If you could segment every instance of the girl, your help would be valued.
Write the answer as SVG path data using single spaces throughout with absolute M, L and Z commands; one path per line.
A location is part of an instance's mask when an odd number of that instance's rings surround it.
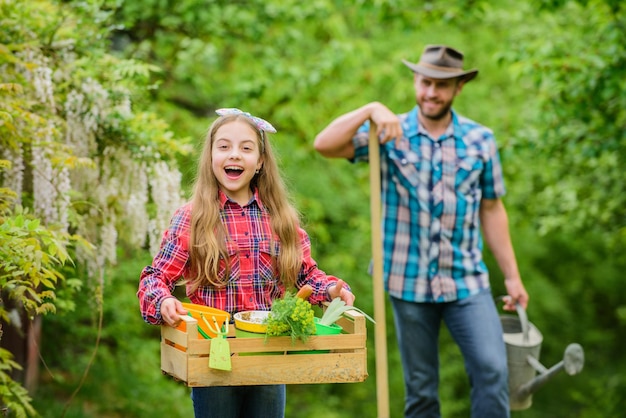
M 145 267 L 141 274 L 138 295 L 142 317 L 150 324 L 166 324 L 176 327 L 187 312 L 171 293 L 177 281 L 185 279 L 187 295 L 192 303 L 205 305 L 224 310 L 232 314 L 247 310 L 270 310 L 273 300 L 282 297 L 287 289 L 310 284 L 314 290 L 309 300 L 313 305 L 339 297 L 349 305 L 353 304 L 354 296 L 344 282 L 319 270 L 312 257 L 309 236 L 300 227 L 297 213 L 290 204 L 266 133 L 277 132 L 268 122 L 237 109 L 218 109 L 219 116 L 209 129 L 202 152 L 192 199 L 174 213 L 168 230 L 164 233 L 160 250 L 150 266 Z M 192 398 L 196 418 L 259 417 L 283 417 L 285 406 L 285 385 L 229 387 L 193 387 Z

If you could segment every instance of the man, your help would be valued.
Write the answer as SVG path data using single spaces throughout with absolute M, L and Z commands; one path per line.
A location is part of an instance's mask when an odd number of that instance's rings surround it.
M 463 70 L 463 54 L 449 46 L 433 45 L 426 47 L 418 63 L 402 62 L 413 71 L 417 106 L 407 113 L 397 115 L 380 102 L 373 102 L 341 116 L 329 124 L 315 139 L 315 149 L 326 157 L 341 157 L 356 161 L 368 161 L 369 119 L 375 123 L 380 144 L 383 216 L 383 243 L 385 288 L 390 296 L 403 366 L 406 392 L 405 417 L 440 417 L 438 393 L 439 373 L 438 337 L 442 320 L 462 352 L 471 385 L 472 418 L 509 418 L 507 359 L 499 317 L 490 288 L 488 272 L 482 256 L 482 237 L 486 241 L 504 275 L 507 292 L 504 309 L 514 311 L 516 302 L 527 307 L 528 296 L 521 279 L 509 234 L 507 213 L 501 199 L 505 192 L 499 157 L 493 134 L 489 129 L 456 113 L 452 108 L 453 101 L 467 83 L 476 77 L 478 70 Z

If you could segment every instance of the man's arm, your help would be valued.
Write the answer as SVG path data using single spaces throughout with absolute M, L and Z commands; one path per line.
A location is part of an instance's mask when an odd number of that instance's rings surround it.
M 384 132 L 384 134 L 381 139 L 383 143 L 393 138 L 402 137 L 402 130 L 397 116 L 384 105 L 378 102 L 372 102 L 339 117 L 333 121 L 323 130 L 317 135 L 314 142 L 314 146 L 316 150 L 326 157 L 343 158 L 353 158 L 355 150 L 352 139 L 360 126 L 369 119 L 373 120 L 377 125 L 377 136 Z
M 503 203 L 500 199 L 482 199 L 480 209 L 480 218 L 484 237 L 487 244 L 491 250 L 505 278 L 505 285 L 510 299 L 505 301 L 505 310 L 515 310 L 515 302 L 519 303 L 526 309 L 528 302 L 528 295 L 522 282 L 512 244 L 510 237 L 507 213 Z

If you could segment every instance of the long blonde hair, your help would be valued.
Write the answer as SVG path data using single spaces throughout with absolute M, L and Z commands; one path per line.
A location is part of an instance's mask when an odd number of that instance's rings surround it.
M 220 219 L 219 184 L 212 169 L 212 150 L 215 134 L 221 126 L 236 121 L 242 121 L 250 125 L 257 134 L 257 140 L 264 165 L 251 181 L 251 188 L 258 187 L 258 194 L 264 206 L 269 213 L 272 232 L 280 241 L 280 252 L 274 261 L 281 281 L 288 289 L 294 285 L 302 265 L 303 256 L 298 231 L 300 217 L 290 201 L 275 158 L 265 132 L 259 130 L 252 120 L 244 115 L 228 115 L 220 117 L 213 122 L 206 135 L 200 160 L 192 200 L 192 209 L 190 231 L 190 259 L 192 275 L 188 280 L 192 292 L 201 286 L 223 287 L 228 280 L 230 261 L 226 247 L 227 231 Z M 226 268 L 224 277 L 220 277 L 220 258 L 224 261 Z

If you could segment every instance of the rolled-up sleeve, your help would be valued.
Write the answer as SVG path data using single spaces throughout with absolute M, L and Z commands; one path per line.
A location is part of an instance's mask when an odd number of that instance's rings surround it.
M 506 191 L 504 181 L 500 157 L 493 134 L 492 136 L 489 130 L 485 136 L 485 142 L 488 149 L 488 157 L 481 178 L 482 194 L 484 198 L 491 199 L 496 199 L 505 195 Z
M 186 205 L 176 211 L 171 220 L 169 228 L 164 232 L 159 251 L 153 260 L 152 264 L 143 269 L 140 276 L 139 288 L 137 294 L 143 319 L 149 324 L 159 324 L 163 323 L 160 311 L 161 302 L 166 298 L 172 296 L 172 292 L 177 281 L 184 277 L 188 271 L 189 245 L 190 205 Z
M 353 136 L 352 140 L 355 151 L 354 157 L 352 158 L 351 162 L 369 162 L 369 126 L 370 124 L 368 119 L 357 131 L 357 133 Z
M 306 232 L 300 228 L 299 232 L 302 249 L 303 259 L 302 268 L 298 280 L 297 287 L 299 288 L 307 284 L 311 285 L 314 290 L 308 300 L 312 305 L 318 305 L 329 300 L 327 289 L 338 282 L 338 278 L 332 275 L 328 275 L 323 271 L 318 268 L 317 264 L 311 255 L 311 246 L 310 239 Z

